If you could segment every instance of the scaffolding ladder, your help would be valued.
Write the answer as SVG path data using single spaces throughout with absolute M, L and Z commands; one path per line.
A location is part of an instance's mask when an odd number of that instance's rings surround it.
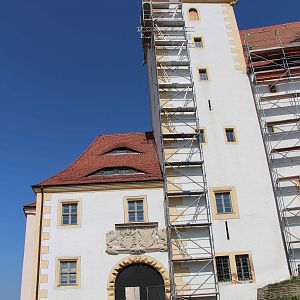
M 300 256 L 300 155 L 300 107 L 299 103 L 300 91 L 300 42 L 293 41 L 289 30 L 283 28 L 274 30 L 249 33 L 245 36 L 244 48 L 248 63 L 248 69 L 263 137 L 274 189 L 280 223 L 290 270 L 291 276 L 299 276 Z
M 165 185 L 165 204 L 169 251 L 169 265 L 171 277 L 172 299 L 219 299 L 218 283 L 214 263 L 214 248 L 210 210 L 202 149 L 197 106 L 191 69 L 187 35 L 181 1 L 160 2 L 143 0 L 142 4 L 141 33 L 145 54 L 145 61 L 148 65 L 150 85 L 152 84 L 152 103 L 161 123 L 152 126 L 160 126 L 159 142 L 162 150 L 161 156 Z

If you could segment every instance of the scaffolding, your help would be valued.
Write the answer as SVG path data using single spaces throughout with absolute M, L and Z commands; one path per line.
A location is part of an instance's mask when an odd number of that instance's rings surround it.
M 244 41 L 244 50 L 248 65 L 248 71 L 253 91 L 258 115 L 263 137 L 275 194 L 279 217 L 291 275 L 299 277 L 300 253 L 300 140 L 300 130 L 299 126 L 300 114 L 299 98 L 300 94 L 300 47 L 299 24 L 297 28 L 279 26 L 272 30 L 264 30 L 245 33 Z
M 162 151 L 161 155 L 165 182 L 165 204 L 169 251 L 169 265 L 171 277 L 171 288 L 172 299 L 189 299 L 193 298 L 218 299 L 219 295 L 217 279 L 214 263 L 214 247 L 211 224 L 210 210 L 200 134 L 197 106 L 191 69 L 186 26 L 184 21 L 181 1 L 161 2 L 143 0 L 142 4 L 141 33 L 145 55 L 145 61 L 148 65 L 150 83 L 152 87 L 152 103 L 160 121 L 160 133 L 159 140 Z

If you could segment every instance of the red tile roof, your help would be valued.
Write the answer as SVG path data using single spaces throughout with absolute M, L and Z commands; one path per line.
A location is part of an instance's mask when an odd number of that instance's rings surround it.
M 36 201 L 29 203 L 25 205 L 24 204 L 24 208 L 31 207 L 36 207 Z
M 262 27 L 244 30 L 240 31 L 241 40 L 243 44 L 247 39 L 249 46 L 253 49 L 262 49 L 269 48 L 278 47 L 278 42 L 286 46 L 291 44 L 291 43 L 300 45 L 300 40 L 298 42 L 294 42 L 295 40 L 300 39 L 300 27 L 300 22 L 291 22 L 293 23 L 278 24 L 278 25 Z
M 110 134 L 98 136 L 90 146 L 69 166 L 64 170 L 53 176 L 33 186 L 34 187 L 54 185 L 66 185 L 89 184 L 103 183 L 128 182 L 162 180 L 163 179 L 157 154 L 155 141 L 151 132 L 135 132 L 133 133 Z M 141 171 L 143 174 L 113 175 L 88 176 L 99 170 L 108 167 L 129 167 Z M 131 149 L 141 153 L 135 154 L 105 154 L 110 150 L 123 147 Z

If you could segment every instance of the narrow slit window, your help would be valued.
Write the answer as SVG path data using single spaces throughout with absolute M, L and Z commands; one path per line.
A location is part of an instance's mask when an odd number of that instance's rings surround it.
M 215 193 L 216 206 L 218 215 L 219 214 L 229 214 L 233 213 L 231 198 L 230 192 L 217 192 L 219 193 Z
M 203 48 L 203 41 L 201 37 L 195 37 L 194 40 L 194 44 L 195 48 Z
M 274 126 L 270 124 L 268 124 L 267 127 L 267 132 L 270 134 L 274 133 Z
M 228 282 L 232 281 L 232 276 L 231 272 L 230 261 L 229 256 L 217 256 L 216 259 L 216 264 L 218 281 L 221 282 Z
M 203 145 L 204 144 L 206 143 L 206 139 L 205 130 L 204 129 L 200 129 L 199 134 L 200 141 Z
M 200 81 L 206 81 L 208 80 L 208 76 L 207 71 L 206 69 L 199 69 L 199 75 Z
M 199 17 L 197 9 L 193 8 L 192 8 L 190 9 L 189 10 L 189 20 L 193 21 L 198 20 L 199 20 Z
M 235 257 L 237 272 L 238 280 L 241 281 L 247 281 L 252 280 L 252 276 L 249 258 L 249 255 L 247 254 L 245 255 L 236 255 Z
M 236 142 L 236 138 L 235 131 L 233 128 L 227 128 L 225 129 L 226 135 L 226 139 L 228 143 L 234 143 Z

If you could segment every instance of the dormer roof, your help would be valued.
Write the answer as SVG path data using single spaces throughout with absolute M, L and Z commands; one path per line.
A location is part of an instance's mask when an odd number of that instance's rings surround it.
M 86 150 L 71 164 L 67 168 L 53 176 L 33 186 L 34 189 L 42 186 L 73 185 L 110 183 L 125 182 L 154 181 L 162 181 L 163 179 L 160 166 L 154 139 L 152 132 L 130 132 L 132 133 L 107 134 L 98 136 Z M 121 166 L 125 166 L 132 169 L 141 171 L 136 173 L 121 174 L 108 176 L 99 174 L 95 177 L 90 175 L 107 168 L 116 168 Z M 115 155 L 107 155 L 111 150 L 122 148 L 132 149 L 133 153 L 127 153 Z

